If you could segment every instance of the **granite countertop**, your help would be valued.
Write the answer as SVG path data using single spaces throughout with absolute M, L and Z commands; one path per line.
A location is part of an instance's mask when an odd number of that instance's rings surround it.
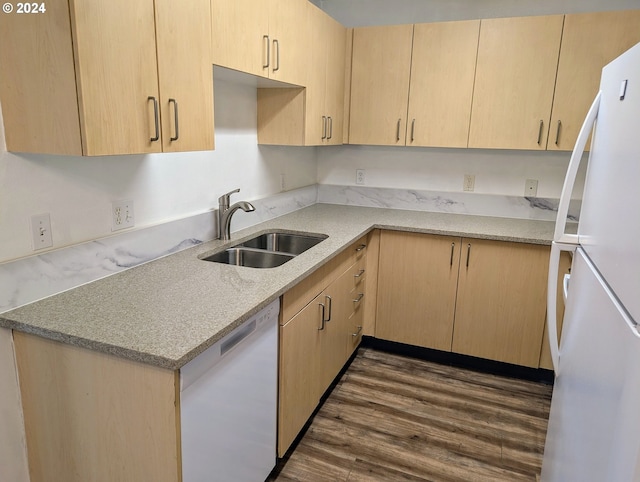
M 211 241 L 1 314 L 0 326 L 170 369 L 178 369 L 369 231 L 376 228 L 550 245 L 555 223 L 543 221 L 321 204 L 315 205 L 234 233 L 231 241 Z M 270 229 L 328 234 L 328 238 L 280 267 L 268 269 L 256 269 L 202 261 L 201 258 Z

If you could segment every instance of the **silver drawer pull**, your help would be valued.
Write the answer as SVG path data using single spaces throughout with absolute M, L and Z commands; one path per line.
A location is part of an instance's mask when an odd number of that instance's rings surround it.
M 359 293 L 357 298 L 352 300 L 354 303 L 358 303 L 363 299 L 364 295 L 364 293 Z
M 357 330 L 355 334 L 354 332 L 352 335 L 352 337 L 358 337 L 362 330 L 362 326 L 357 326 Z
M 321 315 L 321 327 L 317 329 L 320 331 L 324 330 L 325 326 L 325 321 L 326 323 L 325 316 L 325 305 L 322 303 L 318 303 L 321 308 L 322 308 Z
M 366 248 L 366 244 L 361 244 L 356 248 L 355 249 L 356 252 L 360 252 L 362 251 Z
M 365 273 L 365 269 L 361 269 L 358 273 L 354 275 L 354 278 L 359 278 Z

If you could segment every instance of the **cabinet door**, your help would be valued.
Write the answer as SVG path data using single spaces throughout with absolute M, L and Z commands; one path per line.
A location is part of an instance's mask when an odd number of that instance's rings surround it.
M 377 309 L 375 337 L 440 350 L 451 351 L 451 346 L 459 262 L 460 256 L 460 238 L 388 231 L 382 231 L 380 238 L 380 249 L 377 296 Z
M 329 52 L 329 36 L 327 16 L 324 12 L 314 6 L 310 6 L 309 25 L 310 44 L 312 47 L 309 52 L 308 74 L 306 84 L 304 116 L 305 114 L 304 131 L 304 144 L 308 146 L 325 144 L 328 136 L 328 113 L 326 107 L 326 94 L 328 77 L 327 70 L 327 63 Z
M 323 313 L 320 303 L 325 303 L 324 294 L 320 294 L 286 324 L 280 327 L 279 396 L 278 415 L 278 455 L 283 456 L 317 405 L 321 394 L 319 378 L 321 366 L 321 345 L 325 332 L 322 328 L 322 317 Z
M 566 15 L 564 25 L 552 115 L 547 150 L 572 150 L 583 121 L 598 90 L 602 69 L 605 65 L 640 41 L 640 10 L 624 11 Z
M 409 98 L 407 146 L 467 147 L 480 23 L 479 19 L 474 21 L 415 24 L 414 29 L 410 93 Z
M 324 40 L 327 50 L 327 61 L 324 75 L 326 76 L 325 105 L 328 118 L 328 130 L 326 144 L 333 145 L 342 145 L 344 115 L 345 63 L 346 39 L 346 28 L 329 16 L 325 16 L 326 30 L 326 36 Z
M 308 73 L 308 61 L 309 51 L 312 47 L 309 43 L 309 18 L 311 6 L 307 0 L 269 0 L 269 32 L 271 43 L 271 50 L 269 74 L 269 78 L 297 85 L 306 85 Z
M 563 22 L 563 15 L 533 17 L 489 19 L 481 21 L 480 33 L 468 147 L 518 149 L 545 149 L 552 104 Z
M 405 137 L 407 118 L 407 104 L 411 63 L 413 25 L 355 27 L 353 41 L 351 97 L 349 139 L 349 144 L 390 145 L 405 145 Z
M 269 35 L 269 2 L 264 0 L 211 0 L 211 21 L 212 56 L 213 64 L 222 66 L 259 76 L 268 77 L 269 68 L 268 64 L 271 59 L 267 58 L 270 45 L 268 38 L 264 38 Z
M 161 140 L 154 141 L 156 127 L 152 97 L 159 102 L 156 51 L 154 8 L 153 0 L 98 0 L 94 1 L 71 1 L 71 15 L 78 91 L 83 153 L 89 155 L 129 154 L 161 151 Z
M 174 0 L 155 0 L 158 69 L 160 88 L 160 101 L 162 109 L 162 139 L 164 152 L 176 151 L 209 150 L 213 149 L 213 85 L 210 46 L 211 27 L 207 20 L 210 16 L 209 0 L 192 0 L 180 4 Z
M 530 367 L 538 367 L 546 312 L 546 291 L 549 255 L 549 248 L 545 246 L 463 238 L 453 339 L 453 352 Z

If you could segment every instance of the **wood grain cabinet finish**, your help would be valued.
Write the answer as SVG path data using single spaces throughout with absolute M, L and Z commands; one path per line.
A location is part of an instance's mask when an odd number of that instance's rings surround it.
M 548 270 L 549 247 L 538 245 L 389 231 L 381 231 L 375 333 L 377 338 L 536 368 L 539 364 L 546 309 L 546 278 Z
M 298 85 L 304 85 L 307 77 L 306 57 L 309 53 L 304 39 L 308 36 L 308 18 L 309 6 L 307 0 L 211 0 L 212 50 L 212 59 L 214 64 L 259 76 Z
M 451 351 L 461 239 L 456 237 L 428 235 L 413 233 L 389 231 L 382 231 L 380 238 L 380 247 L 375 334 L 377 338 L 446 351 Z
M 416 24 L 414 28 L 406 140 L 406 146 L 457 147 L 467 147 L 480 24 L 480 20 Z
M 573 148 L 583 121 L 598 90 L 602 68 L 607 64 L 640 41 L 640 10 L 576 14 L 569 14 L 565 16 L 552 113 L 547 144 L 547 149 L 567 151 Z
M 388 145 L 405 145 L 405 137 L 407 122 L 407 101 L 411 69 L 411 60 L 413 25 L 397 25 L 393 26 L 360 27 L 354 29 L 353 39 L 352 70 L 349 139 L 349 144 Z
M 27 448 L 29 455 L 29 473 L 31 482 L 57 481 L 80 482 L 142 481 L 177 482 L 181 479 L 179 436 L 179 374 L 175 372 L 14 331 L 13 333 L 24 415 Z
M 71 0 L 48 4 L 46 15 L 2 16 L 3 41 L 0 51 L 2 65 L 17 65 L 0 83 L 8 150 L 15 151 L 79 155 L 132 154 L 179 150 L 204 150 L 213 148 L 213 102 L 212 71 L 209 63 L 210 29 L 208 0 L 197 0 L 177 9 L 172 0 L 139 0 L 89 1 Z M 26 32 L 39 32 L 43 35 L 24 42 Z
M 364 311 L 365 291 L 366 255 L 358 242 L 291 290 L 283 295 L 280 332 L 278 427 L 277 451 L 279 456 L 283 456 L 319 403 L 320 399 L 357 347 L 361 337 L 362 317 Z
M 538 368 L 546 311 L 546 291 L 549 255 L 549 246 L 463 238 L 460 265 L 452 348 L 452 352 L 524 366 Z
M 306 146 L 343 144 L 345 55 L 346 47 L 346 29 L 340 24 L 314 5 L 307 3 L 308 15 L 308 30 L 298 43 L 306 45 L 305 60 L 298 64 L 305 67 L 305 77 L 297 82 L 307 88 L 258 88 L 258 143 L 268 145 L 289 145 Z
M 542 150 L 546 148 L 564 16 L 550 16 L 485 19 L 481 21 L 468 147 L 481 148 L 524 149 Z

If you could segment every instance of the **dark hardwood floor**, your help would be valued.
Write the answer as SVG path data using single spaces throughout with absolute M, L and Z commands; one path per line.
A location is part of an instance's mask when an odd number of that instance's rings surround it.
M 358 354 L 313 419 L 308 429 L 293 451 L 280 461 L 268 480 L 273 481 L 492 481 L 535 481 L 540 472 L 552 387 L 545 384 L 480 373 L 387 353 L 369 348 L 360 348 Z

